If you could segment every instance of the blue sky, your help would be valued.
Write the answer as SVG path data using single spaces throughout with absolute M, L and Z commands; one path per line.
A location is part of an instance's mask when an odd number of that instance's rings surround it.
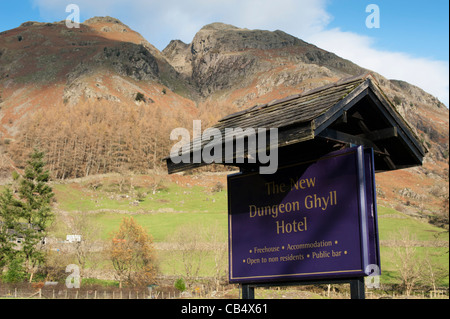
M 449 0 L 419 1 L 385 0 L 360 1 L 349 0 L 333 0 L 327 9 L 335 18 L 327 27 L 332 28 L 338 27 L 345 31 L 350 31 L 369 36 L 374 38 L 376 48 L 383 50 L 406 52 L 416 56 L 445 60 L 449 60 Z M 357 17 L 370 15 L 365 12 L 365 7 L 371 3 L 377 4 L 380 9 L 380 28 L 369 29 L 358 19 L 347 17 Z
M 232 24 L 242 28 L 272 30 L 281 30 L 337 54 L 354 62 L 361 66 L 377 72 L 388 78 L 404 80 L 416 85 L 436 96 L 448 106 L 449 102 L 449 0 L 313 0 L 167 0 L 163 1 L 149 0 L 18 0 L 14 1 L 0 0 L 0 32 L 14 28 L 26 21 L 51 22 L 65 20 L 68 15 L 65 11 L 66 6 L 71 3 L 79 5 L 81 22 L 90 17 L 109 15 L 117 18 L 141 34 L 151 43 L 161 50 L 173 39 L 180 39 L 187 43 L 191 42 L 194 35 L 203 25 L 214 22 L 222 22 Z M 366 12 L 366 8 L 370 3 L 379 7 L 380 28 L 367 28 L 366 19 L 372 12 Z

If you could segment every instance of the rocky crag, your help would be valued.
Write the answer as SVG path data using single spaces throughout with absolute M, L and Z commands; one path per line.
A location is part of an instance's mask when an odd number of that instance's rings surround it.
M 26 22 L 17 28 L 0 33 L 0 131 L 3 144 L 2 164 L 8 166 L 15 162 L 7 147 L 23 129 L 22 124 L 37 110 L 44 109 L 52 105 L 58 107 L 76 107 L 88 103 L 104 103 L 117 107 L 143 104 L 161 109 L 165 116 L 175 118 L 173 125 L 184 123 L 201 113 L 210 112 L 213 119 L 217 119 L 231 110 L 241 109 L 312 89 L 349 76 L 357 75 L 370 71 L 282 31 L 248 30 L 221 23 L 214 23 L 201 28 L 189 44 L 174 40 L 161 52 L 140 35 L 118 20 L 110 17 L 96 17 L 83 22 L 78 29 L 68 29 L 63 22 L 51 23 Z M 422 167 L 382 174 L 378 176 L 379 200 L 391 203 L 406 212 L 423 216 L 439 210 L 448 198 L 448 109 L 436 98 L 417 87 L 403 81 L 389 79 L 372 72 L 386 95 L 415 131 L 429 151 Z M 167 135 L 165 142 L 169 147 L 172 143 Z

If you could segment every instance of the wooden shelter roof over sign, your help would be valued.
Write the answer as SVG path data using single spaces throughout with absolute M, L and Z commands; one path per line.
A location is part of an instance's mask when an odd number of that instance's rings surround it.
M 278 128 L 278 138 L 277 142 L 279 165 L 314 159 L 329 152 L 354 145 L 360 145 L 373 148 L 375 156 L 375 167 L 377 171 L 393 170 L 420 165 L 427 151 L 419 141 L 416 135 L 378 86 L 371 74 L 338 81 L 335 83 L 300 94 L 291 96 L 262 105 L 258 105 L 234 114 L 228 115 L 212 127 L 219 130 L 222 138 L 218 141 L 224 149 L 227 136 L 226 129 L 235 128 L 247 129 L 253 128 L 258 135 L 257 128 Z M 177 154 L 173 153 L 166 158 L 169 174 L 207 165 L 206 161 L 192 161 L 195 151 L 200 152 L 211 140 L 198 137 Z M 215 162 L 251 170 L 257 168 L 260 164 L 236 159 L 243 156 L 234 152 L 232 161 L 221 159 Z M 171 156 L 180 154 L 189 155 L 191 161 L 173 162 Z M 241 138 L 248 142 L 248 135 L 234 136 L 236 140 Z M 271 146 L 269 139 L 266 145 L 267 149 Z M 248 159 L 251 155 L 245 153 L 244 157 Z

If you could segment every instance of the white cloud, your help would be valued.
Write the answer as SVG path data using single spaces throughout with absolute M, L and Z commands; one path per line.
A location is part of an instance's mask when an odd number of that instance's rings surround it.
M 322 31 L 309 36 L 307 40 L 324 49 L 330 51 L 363 67 L 376 72 L 390 79 L 404 80 L 421 88 L 427 92 L 439 98 L 445 105 L 449 106 L 449 65 L 448 61 L 440 61 L 417 57 L 401 52 L 394 52 L 379 50 L 373 48 L 373 41 L 370 37 L 364 36 L 349 32 L 344 32 L 338 29 L 331 29 L 333 30 Z
M 361 66 L 374 71 L 388 78 L 403 80 L 416 85 L 436 96 L 448 106 L 449 102 L 449 82 L 448 78 L 449 66 L 448 61 L 436 61 L 409 55 L 405 53 L 375 50 L 373 40 L 369 37 L 349 32 L 344 32 L 338 29 L 325 30 L 332 18 L 326 10 L 327 0 L 312 1 L 308 0 L 177 0 L 157 1 L 153 0 L 32 0 L 39 9 L 42 17 L 49 21 L 65 19 L 68 15 L 65 11 L 66 4 L 73 3 L 79 5 L 82 18 L 110 15 L 119 19 L 140 33 L 151 43 L 161 50 L 173 39 L 180 39 L 188 44 L 203 25 L 214 22 L 222 22 L 235 25 L 243 28 L 273 30 L 279 29 L 334 53 Z
M 214 22 L 222 22 L 246 28 L 274 30 L 278 29 L 288 32 L 294 28 L 305 34 L 321 30 L 329 21 L 330 17 L 325 10 L 325 0 L 312 1 L 308 0 L 204 0 L 167 0 L 163 1 L 149 0 L 33 0 L 34 5 L 38 7 L 42 17 L 51 20 L 61 20 L 66 18 L 65 8 L 67 4 L 74 3 L 79 6 L 82 17 L 86 17 L 111 15 L 134 28 L 161 50 L 171 39 L 180 39 L 186 42 L 190 42 L 197 31 L 204 25 Z M 160 34 L 171 36 L 163 41 Z
M 41 17 L 49 21 L 56 20 L 64 20 L 68 14 L 65 11 L 66 6 L 70 4 L 79 5 L 82 15 L 90 17 L 97 15 L 105 16 L 108 15 L 118 15 L 120 7 L 132 1 L 114 0 L 32 0 L 32 5 L 39 9 Z

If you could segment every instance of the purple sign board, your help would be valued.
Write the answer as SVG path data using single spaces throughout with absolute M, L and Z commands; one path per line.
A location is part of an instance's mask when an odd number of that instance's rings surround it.
M 275 175 L 263 175 L 256 173 L 241 173 L 228 176 L 229 244 L 229 278 L 231 283 L 248 283 L 282 281 L 296 281 L 344 277 L 348 278 L 365 276 L 370 273 L 368 266 L 375 265 L 379 268 L 379 260 L 374 171 L 372 150 L 366 151 L 360 146 L 329 154 L 312 162 L 295 164 L 280 168 Z

